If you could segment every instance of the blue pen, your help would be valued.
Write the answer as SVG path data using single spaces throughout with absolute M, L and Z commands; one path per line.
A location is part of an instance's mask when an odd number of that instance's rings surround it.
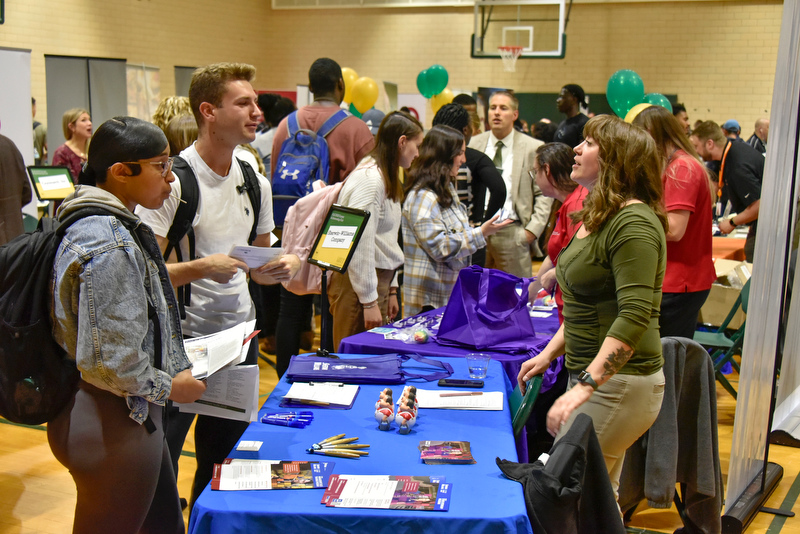
M 270 420 L 262 418 L 262 423 L 284 426 L 295 428 L 305 428 L 310 422 L 306 422 L 295 420 L 279 420 L 281 419 Z
M 313 417 L 313 412 L 307 411 L 303 411 L 301 412 L 281 412 L 267 413 L 263 416 L 266 418 L 267 417 L 275 419 L 305 419 L 312 420 L 314 416 Z

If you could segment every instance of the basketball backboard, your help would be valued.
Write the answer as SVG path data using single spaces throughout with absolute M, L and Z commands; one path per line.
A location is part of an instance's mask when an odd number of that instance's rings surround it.
M 566 40 L 565 33 L 566 15 L 565 0 L 476 0 L 474 8 L 474 31 L 471 44 L 471 57 L 476 58 L 501 58 L 498 47 L 509 46 L 522 47 L 520 58 L 564 58 Z

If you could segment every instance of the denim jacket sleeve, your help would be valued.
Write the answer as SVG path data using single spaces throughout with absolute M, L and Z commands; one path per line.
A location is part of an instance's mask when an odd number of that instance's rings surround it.
M 109 217 L 93 218 L 75 224 L 84 236 L 87 230 L 99 232 L 95 238 L 71 239 L 72 227 L 63 242 L 56 260 L 54 312 L 56 336 L 69 353 L 75 355 L 76 363 L 83 379 L 95 386 L 126 398 L 133 419 L 141 423 L 148 415 L 147 402 L 164 405 L 171 391 L 172 382 L 170 374 L 154 367 L 153 324 L 148 319 L 148 298 L 163 318 L 165 305 L 163 298 L 157 299 L 153 284 L 159 285 L 157 268 L 149 264 L 127 231 Z

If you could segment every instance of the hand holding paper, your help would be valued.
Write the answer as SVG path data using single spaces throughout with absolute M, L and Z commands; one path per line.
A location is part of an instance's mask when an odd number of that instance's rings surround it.
M 255 269 L 251 270 L 251 276 L 253 280 L 260 284 L 271 284 L 283 282 L 287 282 L 292 279 L 299 269 L 301 264 L 298 256 L 291 254 L 285 254 Z
M 245 323 L 241 323 L 235 326 L 217 333 L 197 338 L 188 339 L 184 341 L 184 346 L 190 360 L 193 364 L 192 375 L 196 378 L 200 379 L 208 377 L 226 366 L 242 363 L 246 357 L 252 337 L 246 335 L 252 333 L 255 324 L 255 320 Z

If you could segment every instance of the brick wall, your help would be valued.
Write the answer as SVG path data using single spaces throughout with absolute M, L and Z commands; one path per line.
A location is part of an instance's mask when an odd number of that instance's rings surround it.
M 777 0 L 619 3 L 575 3 L 567 30 L 567 50 L 565 59 L 519 60 L 516 73 L 505 73 L 499 60 L 470 58 L 469 41 L 473 26 L 472 8 L 416 8 L 273 11 L 268 0 L 106 0 L 97 3 L 84 0 L 18 0 L 6 3 L 6 23 L 0 27 L 0 46 L 32 49 L 32 88 L 40 103 L 37 118 L 46 117 L 44 54 L 114 57 L 161 68 L 162 97 L 174 90 L 173 65 L 196 65 L 225 60 L 250 62 L 258 68 L 257 88 L 292 90 L 297 83 L 306 83 L 308 66 L 317 57 L 328 56 L 366 76 L 398 83 L 400 92 L 416 92 L 415 80 L 419 71 L 437 62 L 449 71 L 451 87 L 506 86 L 522 92 L 556 92 L 564 83 L 579 83 L 589 92 L 604 92 L 607 79 L 617 69 L 630 68 L 641 74 L 648 92 L 677 93 L 688 109 L 691 119 L 739 119 L 745 136 L 749 136 L 756 118 L 769 115 L 783 3 Z

